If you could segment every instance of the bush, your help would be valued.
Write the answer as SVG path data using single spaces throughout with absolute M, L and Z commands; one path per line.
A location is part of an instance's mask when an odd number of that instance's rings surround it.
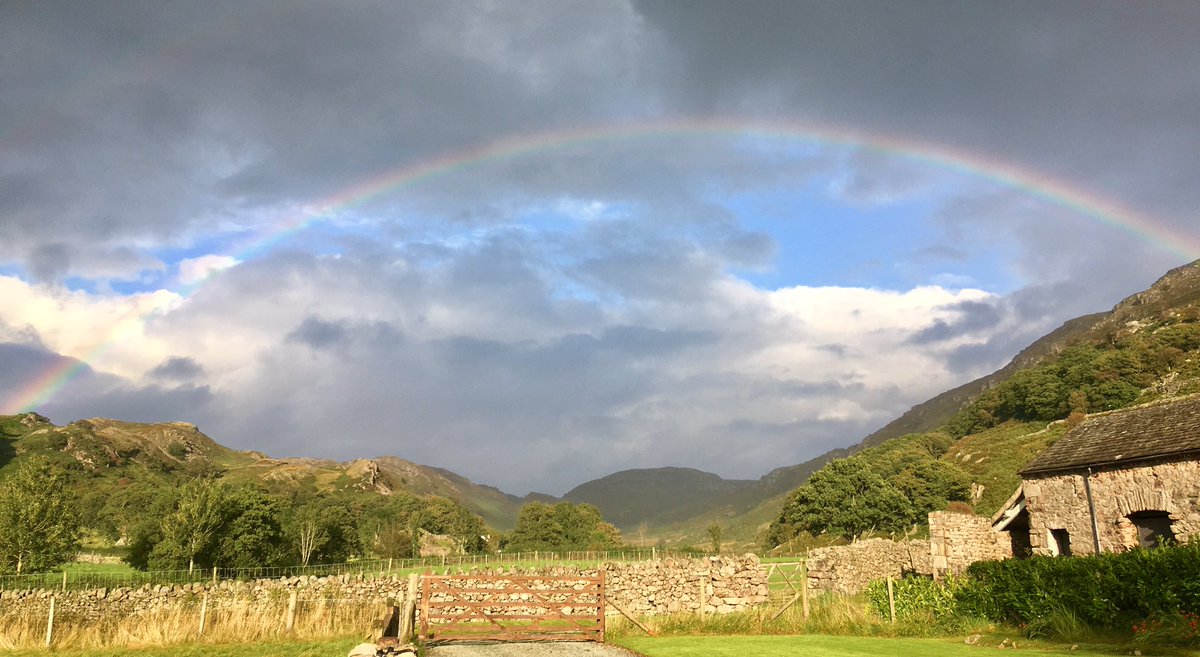
M 968 580 L 957 595 L 962 609 L 996 621 L 1035 627 L 1046 625 L 1053 615 L 1070 618 L 1092 627 L 1114 629 L 1128 629 L 1136 622 L 1182 613 L 1200 613 L 1200 544 L 1193 544 L 1069 558 L 1053 557 L 1035 557 L 1030 559 L 978 562 L 967 568 Z
M 893 581 L 893 590 L 897 622 L 913 621 L 940 624 L 963 615 L 963 608 L 958 598 L 958 594 L 963 585 L 963 580 L 950 578 L 943 582 L 939 582 L 927 577 L 909 576 Z M 868 585 L 867 596 L 874 609 L 884 618 L 889 618 L 890 612 L 886 580 L 877 580 Z
M 1133 624 L 1134 643 L 1141 645 L 1164 645 L 1194 647 L 1200 646 L 1200 614 L 1189 612 L 1176 612 Z

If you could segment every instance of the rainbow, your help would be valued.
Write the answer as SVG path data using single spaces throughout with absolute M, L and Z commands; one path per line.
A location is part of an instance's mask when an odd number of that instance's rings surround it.
M 930 165 L 1007 187 L 1112 227 L 1190 261 L 1200 258 L 1200 236 L 1164 224 L 1161 220 L 1077 184 L 992 157 L 931 142 L 828 125 L 807 123 L 776 123 L 738 119 L 671 119 L 658 121 L 591 126 L 518 135 L 392 169 L 348 187 L 276 222 L 229 256 L 240 262 L 258 257 L 296 233 L 377 198 L 417 186 L 426 181 L 484 165 L 590 144 L 645 139 L 715 137 L 792 141 L 822 147 L 856 148 Z M 121 327 L 117 327 L 79 359 L 65 358 L 30 380 L 0 407 L 0 413 L 9 414 L 35 408 L 50 400 L 69 382 L 120 339 Z M 184 300 L 220 272 L 215 271 L 196 281 L 174 290 Z M 144 323 L 155 311 L 131 313 L 119 323 Z

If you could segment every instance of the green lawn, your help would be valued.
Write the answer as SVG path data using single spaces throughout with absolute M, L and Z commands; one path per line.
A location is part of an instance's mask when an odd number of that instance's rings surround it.
M 28 650 L 0 651 L 6 657 L 46 657 L 50 655 L 57 657 L 344 657 L 352 647 L 360 643 L 361 639 L 343 639 L 307 641 L 283 641 L 248 644 L 210 644 L 196 643 L 162 647 L 89 649 L 85 650 L 56 648 L 52 651 L 42 650 Z
M 648 657 L 896 657 L 904 656 L 925 657 L 981 657 L 988 654 L 996 654 L 996 645 L 1000 639 L 985 639 L 976 646 L 966 645 L 962 639 L 929 639 L 805 636 L 728 636 L 622 637 L 617 640 L 617 644 Z M 1070 652 L 1069 646 L 1057 646 L 1050 648 L 1029 649 L 1022 647 L 1016 650 L 1007 647 L 1001 654 L 1019 656 L 1070 655 L 1074 657 L 1111 657 L 1118 654 L 1127 654 L 1114 647 L 1110 652 L 1098 652 L 1082 648 Z

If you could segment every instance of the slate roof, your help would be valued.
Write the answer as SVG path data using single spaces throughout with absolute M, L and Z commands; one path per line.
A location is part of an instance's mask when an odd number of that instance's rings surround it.
M 1023 475 L 1148 460 L 1194 453 L 1200 456 L 1200 395 L 1178 400 L 1148 405 L 1089 417 L 1053 444 L 1019 472 Z

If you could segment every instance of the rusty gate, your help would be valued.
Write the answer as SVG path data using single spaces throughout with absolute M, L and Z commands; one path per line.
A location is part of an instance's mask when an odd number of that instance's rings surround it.
M 604 641 L 605 623 L 605 600 L 604 575 L 602 570 L 595 576 L 488 575 L 421 576 L 420 633 L 425 641 Z

